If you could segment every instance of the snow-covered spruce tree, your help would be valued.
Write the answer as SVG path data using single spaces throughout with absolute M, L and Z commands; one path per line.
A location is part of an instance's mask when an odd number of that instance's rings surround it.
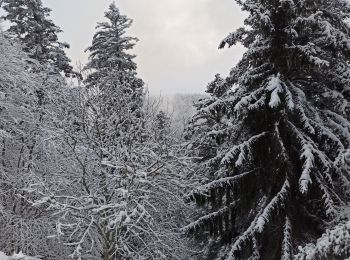
M 200 99 L 195 103 L 195 107 L 198 111 L 189 123 L 185 131 L 185 145 L 189 151 L 189 157 L 192 157 L 195 164 L 192 172 L 190 172 L 189 177 L 191 180 L 188 188 L 194 190 L 209 182 L 214 178 L 213 173 L 219 170 L 220 165 L 206 165 L 210 160 L 215 157 L 216 153 L 219 148 L 225 141 L 225 137 L 232 135 L 232 122 L 224 119 L 227 107 L 224 101 L 226 93 L 229 91 L 230 87 L 220 75 L 216 75 L 214 81 L 208 84 L 206 92 L 210 95 Z M 203 251 L 199 258 L 210 259 L 214 258 L 218 250 L 217 246 L 221 246 L 224 240 L 231 239 L 231 233 L 221 235 L 223 241 L 210 240 L 204 236 L 198 232 L 194 232 L 195 240 L 199 243 L 199 247 L 202 247 Z M 190 193 L 188 199 L 195 199 L 198 206 L 204 206 L 206 201 L 197 196 L 193 197 L 194 193 Z M 204 208 L 197 213 L 198 218 L 206 213 L 206 209 Z M 192 233 L 193 229 L 188 228 L 183 229 Z M 218 210 L 222 206 L 220 203 L 216 207 Z M 226 203 L 232 203 L 228 199 Z M 215 212 L 213 204 L 212 211 Z
M 210 259 L 292 259 L 297 247 L 317 240 L 327 228 L 332 227 L 339 219 L 334 217 L 348 204 L 350 135 L 349 108 L 349 82 L 350 35 L 348 22 L 350 11 L 347 1 L 337 0 L 294 1 L 290 0 L 249 0 L 236 2 L 250 15 L 245 21 L 246 26 L 231 34 L 221 43 L 220 47 L 232 46 L 240 41 L 247 49 L 241 60 L 226 79 L 217 78 L 209 87 L 210 98 L 202 101 L 191 127 L 194 153 L 199 156 L 196 186 L 189 195 L 204 211 L 197 220 L 184 228 L 187 232 L 203 233 L 214 237 Z
M 63 72 L 67 76 L 73 75 L 73 69 L 68 58 L 65 53 L 64 49 L 69 48 L 69 44 L 59 42 L 58 35 L 61 31 L 61 29 L 55 25 L 49 17 L 51 11 L 49 8 L 43 7 L 42 0 L 4 0 L 2 6 L 2 7 L 6 12 L 3 18 L 11 23 L 11 24 L 8 30 L 12 35 L 23 43 L 24 49 L 32 59 L 39 61 L 39 63 L 46 66 L 51 65 L 47 69 L 56 73 L 59 72 Z
M 55 215 L 61 217 L 57 223 L 57 236 L 72 248 L 71 257 L 75 259 L 87 259 L 92 258 L 108 260 L 115 259 L 185 259 L 184 243 L 180 239 L 177 217 L 174 212 L 176 203 L 180 203 L 181 195 L 174 194 L 177 186 L 173 164 L 177 157 L 166 153 L 166 139 L 156 140 L 157 130 L 163 134 L 166 130 L 157 127 L 154 109 L 144 102 L 143 81 L 136 76 L 136 65 L 133 61 L 133 55 L 128 54 L 134 45 L 135 39 L 125 35 L 126 29 L 132 24 L 128 18 L 120 14 L 114 3 L 105 14 L 108 22 L 100 23 L 89 50 L 91 54 L 87 69 L 91 72 L 85 81 L 86 85 L 78 90 L 77 100 L 65 108 L 68 113 L 63 124 L 60 150 L 62 156 L 58 156 L 57 165 L 62 170 L 55 176 L 60 176 L 58 180 L 50 182 L 52 185 L 41 185 L 42 198 L 35 205 L 50 205 L 50 209 L 55 211 Z M 169 201 L 175 197 L 178 201 Z
M 85 70 L 91 70 L 85 81 L 86 93 L 84 98 L 79 121 L 83 121 L 81 131 L 71 130 L 67 133 L 67 143 L 79 164 L 77 168 L 81 170 L 81 189 L 73 190 L 74 194 L 63 194 L 68 197 L 75 194 L 72 200 L 57 201 L 61 207 L 63 214 L 61 227 L 64 233 L 74 233 L 74 251 L 72 256 L 78 258 L 86 254 L 94 255 L 105 260 L 116 259 L 131 259 L 140 253 L 136 243 L 143 243 L 138 233 L 151 222 L 150 217 L 145 208 L 144 192 L 136 188 L 145 180 L 143 173 L 135 171 L 142 162 L 137 145 L 142 139 L 142 133 L 143 81 L 136 77 L 136 65 L 133 60 L 134 56 L 126 52 L 133 48 L 136 39 L 124 35 L 126 30 L 131 24 L 131 20 L 125 16 L 120 14 L 115 4 L 111 4 L 105 15 L 108 21 L 98 24 L 91 47 L 87 49 L 90 53 L 90 58 Z M 66 208 L 65 203 L 77 208 Z

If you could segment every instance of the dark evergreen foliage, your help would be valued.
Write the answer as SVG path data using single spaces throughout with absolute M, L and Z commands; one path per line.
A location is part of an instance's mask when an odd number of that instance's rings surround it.
M 133 60 L 135 56 L 128 53 L 134 46 L 137 39 L 125 35 L 126 31 L 131 25 L 132 20 L 121 14 L 119 10 L 113 2 L 105 14 L 108 22 L 99 23 L 91 45 L 87 50 L 91 53 L 89 61 L 85 69 L 90 72 L 85 81 L 86 88 L 96 92 L 92 97 L 91 104 L 96 107 L 99 111 L 94 111 L 99 118 L 100 127 L 105 134 L 104 141 L 107 146 L 116 142 L 120 142 L 121 137 L 125 144 L 142 137 L 136 128 L 141 127 L 144 94 L 143 81 L 136 76 L 136 64 Z
M 24 51 L 28 53 L 31 58 L 38 61 L 43 65 L 52 65 L 49 69 L 55 72 L 63 72 L 66 76 L 70 76 L 74 75 L 70 60 L 63 50 L 70 47 L 67 43 L 63 43 L 58 40 L 58 34 L 62 30 L 49 19 L 51 9 L 44 7 L 41 0 L 4 0 L 2 6 L 7 13 L 2 17 L 12 23 L 8 30 L 15 38 L 20 40 L 23 44 Z
M 245 21 L 246 26 L 231 34 L 220 44 L 220 48 L 241 43 L 248 49 L 241 60 L 226 79 L 217 78 L 208 87 L 209 98 L 201 100 L 198 105 L 198 111 L 188 130 L 194 156 L 198 156 L 197 165 L 196 186 L 189 196 L 202 208 L 199 219 L 184 228 L 188 232 L 203 233 L 214 238 L 213 247 L 217 259 L 292 259 L 298 246 L 308 242 L 314 242 L 331 224 L 337 214 L 349 201 L 348 195 L 350 154 L 349 89 L 350 28 L 347 22 L 350 12 L 348 4 L 341 0 L 307 0 L 303 1 L 285 0 L 238 0 L 238 4 L 250 15 Z M 212 251 L 210 259 L 214 258 Z

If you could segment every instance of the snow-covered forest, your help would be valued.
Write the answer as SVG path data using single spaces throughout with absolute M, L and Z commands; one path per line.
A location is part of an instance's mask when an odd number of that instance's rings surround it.
M 217 39 L 219 48 L 231 48 L 240 43 L 246 50 L 241 59 L 226 75 L 217 75 L 207 86 L 206 92 L 195 95 L 177 95 L 171 98 L 150 95 L 143 80 L 138 74 L 133 50 L 138 41 L 129 31 L 133 20 L 119 10 L 118 2 L 110 4 L 104 15 L 105 19 L 98 24 L 89 47 L 85 51 L 90 55 L 87 64 L 75 68 L 66 53 L 70 44 L 60 41 L 58 35 L 64 32 L 51 20 L 51 10 L 40 0 L 0 0 L 2 29 L 0 38 L 0 259 L 43 260 L 79 259 L 84 260 L 176 260 L 275 260 L 350 259 L 350 3 L 346 0 L 235 0 L 247 15 L 242 27 L 229 34 L 225 39 Z

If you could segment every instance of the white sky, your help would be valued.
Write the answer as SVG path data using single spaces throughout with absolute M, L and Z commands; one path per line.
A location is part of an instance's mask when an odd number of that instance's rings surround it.
M 134 51 L 137 56 L 138 70 L 139 75 L 147 84 L 153 94 L 196 93 L 202 93 L 216 73 L 228 74 L 230 70 L 242 55 L 243 48 L 239 47 L 223 50 L 217 48 L 221 40 L 236 28 L 243 24 L 244 15 L 236 4 L 234 0 L 117 0 L 116 3 L 122 12 L 134 20 L 134 24 L 129 31 L 129 35 L 138 37 L 139 41 Z M 88 55 L 83 52 L 90 44 L 94 31 L 97 22 L 103 20 L 103 16 L 112 0 L 43 0 L 44 4 L 52 9 L 52 20 L 65 31 L 60 37 L 71 45 L 71 49 L 67 52 L 75 65 L 78 60 L 85 64 Z

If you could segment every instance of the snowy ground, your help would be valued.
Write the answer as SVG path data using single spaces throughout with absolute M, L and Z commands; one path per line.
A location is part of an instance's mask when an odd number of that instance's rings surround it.
M 26 256 L 25 255 L 21 253 L 17 254 L 15 254 L 12 256 L 8 256 L 4 253 L 0 251 L 0 260 L 40 260 L 39 258 L 35 258 Z

